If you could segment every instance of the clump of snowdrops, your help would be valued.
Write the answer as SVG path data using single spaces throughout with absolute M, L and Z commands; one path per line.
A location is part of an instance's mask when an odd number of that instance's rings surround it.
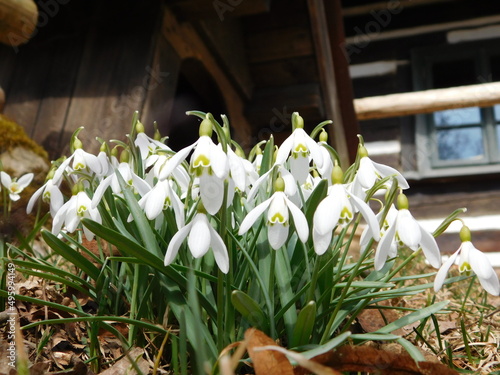
M 329 145 L 326 128 L 331 122 L 320 123 L 309 135 L 304 129 L 304 121 L 298 113 L 292 114 L 292 134 L 279 146 L 271 138 L 255 145 L 247 154 L 231 137 L 228 119 L 222 115 L 222 125 L 210 114 L 189 112 L 200 118 L 199 139 L 189 146 L 175 153 L 157 131 L 150 137 L 135 115 L 127 142 L 101 140 L 99 155 L 88 154 L 78 137 L 81 127 L 71 138 L 71 156 L 55 161 L 45 183 L 33 196 L 27 207 L 30 212 L 41 199 L 49 204 L 51 210 L 40 222 L 52 217 L 51 230 L 42 230 L 43 238 L 53 250 L 77 268 L 73 273 L 60 267 L 46 268 L 50 261 L 34 254 L 28 256 L 31 269 L 43 270 L 45 278 L 56 280 L 87 294 L 97 303 L 97 310 L 91 314 L 77 308 L 70 310 L 81 320 L 87 322 L 90 333 L 89 357 L 99 357 L 97 330 L 103 328 L 115 333 L 126 346 L 150 344 L 170 363 L 174 372 L 216 373 L 218 354 L 230 344 L 240 340 L 248 327 L 256 327 L 288 348 L 311 355 L 326 351 L 347 340 L 356 344 L 369 340 L 389 340 L 401 343 L 416 360 L 423 360 L 422 355 L 407 339 L 391 334 L 396 329 L 444 311 L 447 301 L 432 304 L 420 310 L 402 309 L 405 316 L 372 333 L 351 333 L 352 326 L 360 312 L 385 300 L 416 294 L 428 288 L 440 289 L 443 285 L 463 279 L 468 275 L 445 279 L 452 263 L 458 263 L 460 271 L 476 274 L 485 290 L 492 294 L 499 295 L 498 278 L 484 255 L 472 245 L 470 232 L 465 225 L 461 233 L 462 247 L 443 264 L 435 238 L 466 210 L 456 210 L 432 233 L 427 232 L 413 217 L 404 191 L 409 188 L 407 181 L 396 169 L 371 161 L 361 136 L 356 160 L 351 166 L 341 165 L 336 151 Z M 411 267 L 420 252 L 438 272 L 434 283 L 418 283 L 420 278 L 434 274 L 401 276 L 401 268 Z M 130 325 L 127 338 L 110 325 L 114 320 Z M 412 249 L 411 255 L 402 258 L 398 253 L 403 246 Z M 100 251 L 92 253 L 87 246 L 94 241 Z M 60 188 L 68 185 L 72 194 L 66 197 Z M 21 256 L 22 250 L 12 247 L 11 256 Z M 364 227 L 359 241 L 354 241 L 359 226 Z M 119 251 L 119 256 L 109 256 L 112 247 Z M 18 263 L 21 272 L 27 264 Z M 31 324 L 50 324 L 46 321 Z

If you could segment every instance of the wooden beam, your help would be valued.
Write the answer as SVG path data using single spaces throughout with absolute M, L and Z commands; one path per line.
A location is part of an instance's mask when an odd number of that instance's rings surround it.
M 327 118 L 333 120 L 333 125 L 329 130 L 330 140 L 341 157 L 343 165 L 348 165 L 355 159 L 358 142 L 356 135 L 360 132 L 353 106 L 353 94 L 352 83 L 350 79 L 348 63 L 343 50 L 345 43 L 340 0 L 308 0 L 309 11 L 312 31 L 315 47 Z
M 212 18 L 218 18 L 221 22 L 230 17 L 237 17 L 257 14 L 270 11 L 270 0 L 253 0 L 249 1 L 245 0 L 172 0 L 167 3 L 172 9 L 190 21 Z
M 429 113 L 442 110 L 470 107 L 488 107 L 496 104 L 500 104 L 500 82 L 480 84 L 440 89 L 435 89 L 416 92 L 403 93 L 363 98 L 354 100 L 354 105 L 358 120 L 364 120 Z
M 381 10 L 388 9 L 389 6 L 388 1 L 381 2 L 363 5 L 347 7 L 344 7 L 342 11 L 344 17 L 351 17 L 368 14 Z M 393 5 L 403 8 L 406 8 L 427 5 L 430 5 L 438 3 L 456 1 L 454 0 L 420 0 L 416 2 L 412 0 L 400 0 Z
M 249 142 L 251 133 L 251 128 L 244 115 L 244 103 L 239 92 L 234 85 L 207 46 L 191 23 L 187 22 L 181 22 L 169 8 L 165 8 L 162 33 L 165 37 L 172 45 L 181 59 L 187 59 L 192 58 L 201 62 L 217 84 L 225 97 L 226 103 L 227 113 L 230 123 L 234 126 L 236 139 L 239 143 Z M 211 109 L 203 109 L 207 112 Z

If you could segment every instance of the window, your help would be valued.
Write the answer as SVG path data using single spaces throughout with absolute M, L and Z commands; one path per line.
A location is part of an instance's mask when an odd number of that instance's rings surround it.
M 500 172 L 500 105 L 486 108 L 472 107 L 445 110 L 423 115 L 418 115 L 416 121 L 416 143 L 419 174 L 424 177 L 446 176 L 496 172 Z M 494 81 L 500 81 L 500 41 L 495 44 L 453 45 L 418 49 L 412 52 L 413 76 L 416 90 L 423 90 L 435 88 L 445 88 L 477 84 Z

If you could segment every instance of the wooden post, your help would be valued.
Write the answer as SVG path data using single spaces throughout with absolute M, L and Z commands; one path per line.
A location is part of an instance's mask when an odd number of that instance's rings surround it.
M 414 92 L 394 94 L 357 99 L 353 100 L 358 120 L 378 119 L 382 118 L 402 116 L 429 113 L 437 111 L 457 108 L 474 107 L 486 107 L 500 104 L 500 82 L 478 84 L 440 89 L 436 89 Z
M 330 137 L 334 146 L 341 157 L 343 165 L 347 165 L 355 159 L 358 143 L 357 135 L 360 131 L 353 105 L 353 94 L 352 83 L 350 79 L 348 63 L 343 50 L 345 37 L 343 29 L 342 9 L 339 0 L 309 0 L 308 3 L 313 36 L 316 50 L 319 71 L 323 94 L 325 99 L 326 117 L 333 120 L 333 125 L 330 129 Z

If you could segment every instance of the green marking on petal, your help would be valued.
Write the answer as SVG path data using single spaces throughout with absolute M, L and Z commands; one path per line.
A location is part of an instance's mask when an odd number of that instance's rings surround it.
M 80 216 L 84 216 L 84 214 L 87 210 L 87 207 L 85 205 L 81 205 L 81 207 L 80 205 L 77 211 L 77 214 Z
M 472 269 L 471 265 L 467 262 L 462 262 L 459 266 L 459 270 L 461 273 L 465 272 L 469 273 Z
M 72 167 L 74 168 L 72 169 L 76 170 L 80 170 L 85 169 L 86 166 L 82 163 L 78 163 Z
M 202 167 L 206 167 L 210 166 L 210 159 L 205 155 L 201 154 L 194 160 L 193 165 L 194 168 Z
M 278 223 L 283 224 L 285 223 L 285 219 L 283 215 L 280 214 L 282 213 L 276 212 L 269 220 L 269 222 L 272 224 Z
M 301 157 L 305 157 L 307 156 L 309 152 L 307 146 L 301 143 L 294 148 L 292 152 L 292 156 L 295 158 Z

